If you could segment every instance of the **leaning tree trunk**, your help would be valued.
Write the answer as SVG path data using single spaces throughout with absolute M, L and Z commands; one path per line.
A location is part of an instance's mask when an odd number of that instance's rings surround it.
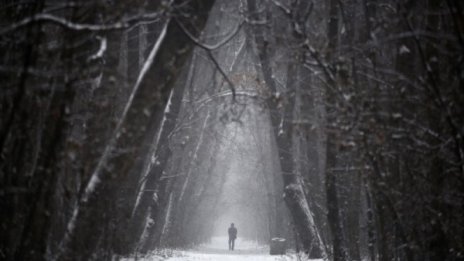
M 181 82 L 172 90 L 163 115 L 158 132 L 154 136 L 153 145 L 153 149 L 146 158 L 146 162 L 141 174 L 140 187 L 137 192 L 136 203 L 135 201 L 130 224 L 130 231 L 126 231 L 133 234 L 132 242 L 137 243 L 140 239 L 143 232 L 146 219 L 150 219 L 151 214 L 156 207 L 157 202 L 153 202 L 155 192 L 163 172 L 172 153 L 169 147 L 169 136 L 175 128 L 177 119 L 181 106 L 185 88 L 191 77 L 190 72 L 186 82 Z
M 295 87 L 296 82 L 294 78 L 297 65 L 288 65 L 287 80 L 287 91 L 290 95 L 288 100 L 284 101 L 283 112 L 280 111 L 281 101 L 277 93 L 276 83 L 274 77 L 274 73 L 271 65 L 268 42 L 265 40 L 265 36 L 262 28 L 255 26 L 252 33 L 254 38 L 261 68 L 258 68 L 262 73 L 265 82 L 272 96 L 267 98 L 267 104 L 269 109 L 272 128 L 275 136 L 284 184 L 284 198 L 289 210 L 299 238 L 305 252 L 314 258 L 326 258 L 325 247 L 315 223 L 306 198 L 300 179 L 294 172 L 294 165 L 292 151 L 293 123 L 293 118 L 294 102 L 295 96 L 292 91 Z M 257 4 L 255 0 L 248 0 L 248 7 L 250 15 L 256 21 L 260 20 Z

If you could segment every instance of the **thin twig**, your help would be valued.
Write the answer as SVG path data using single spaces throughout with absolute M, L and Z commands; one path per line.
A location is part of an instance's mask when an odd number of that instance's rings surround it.
M 219 72 L 224 78 L 228 84 L 232 93 L 232 99 L 234 103 L 236 100 L 236 89 L 234 84 L 229 78 L 216 59 L 213 54 L 212 51 L 219 48 L 231 40 L 240 30 L 243 24 L 243 21 L 239 23 L 231 34 L 221 41 L 213 45 L 209 45 L 201 42 L 189 32 L 181 22 L 175 19 L 176 22 L 188 38 L 196 45 L 201 48 L 205 50 L 208 56 L 211 60 Z
M 232 94 L 232 99 L 234 103 L 236 100 L 236 89 L 233 83 L 221 67 L 218 62 L 213 55 L 211 50 L 206 50 L 208 56 L 216 67 L 217 69 L 224 78 L 228 84 L 231 90 Z
M 211 51 L 219 48 L 230 41 L 240 30 L 244 22 L 243 21 L 239 23 L 229 35 L 222 40 L 215 44 L 211 45 L 209 45 L 205 43 L 203 43 L 189 32 L 187 28 L 177 19 L 175 19 L 175 21 L 180 27 L 185 34 L 197 45 L 203 49 L 207 50 L 211 50 Z

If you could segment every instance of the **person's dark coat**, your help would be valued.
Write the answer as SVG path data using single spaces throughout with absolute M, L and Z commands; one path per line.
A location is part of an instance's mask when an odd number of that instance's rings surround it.
M 236 239 L 237 237 L 237 229 L 234 227 L 229 227 L 228 231 L 229 237 L 230 238 Z

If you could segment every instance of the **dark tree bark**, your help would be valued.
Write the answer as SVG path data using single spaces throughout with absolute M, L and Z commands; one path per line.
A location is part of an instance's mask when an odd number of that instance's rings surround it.
M 337 165 L 337 156 L 340 150 L 341 136 L 341 132 L 338 128 L 335 113 L 337 100 L 336 95 L 340 87 L 337 82 L 327 79 L 331 85 L 326 91 L 327 117 L 326 140 L 327 144 L 326 155 L 326 180 L 327 206 L 327 217 L 332 236 L 333 257 L 334 261 L 343 261 L 348 259 L 347 255 L 343 229 L 339 211 L 340 211 L 337 179 L 337 175 L 334 170 Z M 329 10 L 328 27 L 328 46 L 327 59 L 329 63 L 334 64 L 338 51 L 338 41 L 339 5 L 337 0 L 330 0 L 328 6 Z
M 254 27 L 252 34 L 254 38 L 261 71 L 265 82 L 272 96 L 267 99 L 267 103 L 273 132 L 275 136 L 284 185 L 284 198 L 290 212 L 295 228 L 305 252 L 314 258 L 326 257 L 325 248 L 316 226 L 302 187 L 301 182 L 294 171 L 294 165 L 292 152 L 293 122 L 292 123 L 295 97 L 293 93 L 295 87 L 295 79 L 297 68 L 295 65 L 288 65 L 286 92 L 290 94 L 287 100 L 281 100 L 278 95 L 269 53 L 270 48 L 269 43 L 265 38 L 265 32 L 262 28 Z M 248 0 L 248 10 L 251 16 L 254 20 L 259 21 L 260 17 L 256 0 Z M 283 107 L 283 112 L 278 108 Z

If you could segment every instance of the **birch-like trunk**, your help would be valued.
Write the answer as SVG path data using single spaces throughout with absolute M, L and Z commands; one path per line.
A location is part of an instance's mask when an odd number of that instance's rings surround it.
M 89 211 L 96 208 L 94 205 L 98 203 L 98 193 L 106 181 L 109 177 L 105 173 L 104 169 L 118 139 L 124 122 L 128 112 L 132 105 L 133 100 L 148 70 L 153 63 L 159 49 L 164 40 L 170 19 L 167 19 L 164 23 L 160 34 L 157 40 L 154 44 L 148 57 L 133 87 L 128 100 L 119 118 L 115 128 L 91 176 L 89 181 L 85 187 L 82 195 L 76 204 L 73 210 L 73 213 L 68 223 L 66 231 L 58 253 L 54 258 L 55 260 L 59 260 L 67 256 L 72 256 L 71 251 L 80 249 L 80 239 L 75 237 L 75 232 L 85 228 L 87 223 L 92 217 Z

